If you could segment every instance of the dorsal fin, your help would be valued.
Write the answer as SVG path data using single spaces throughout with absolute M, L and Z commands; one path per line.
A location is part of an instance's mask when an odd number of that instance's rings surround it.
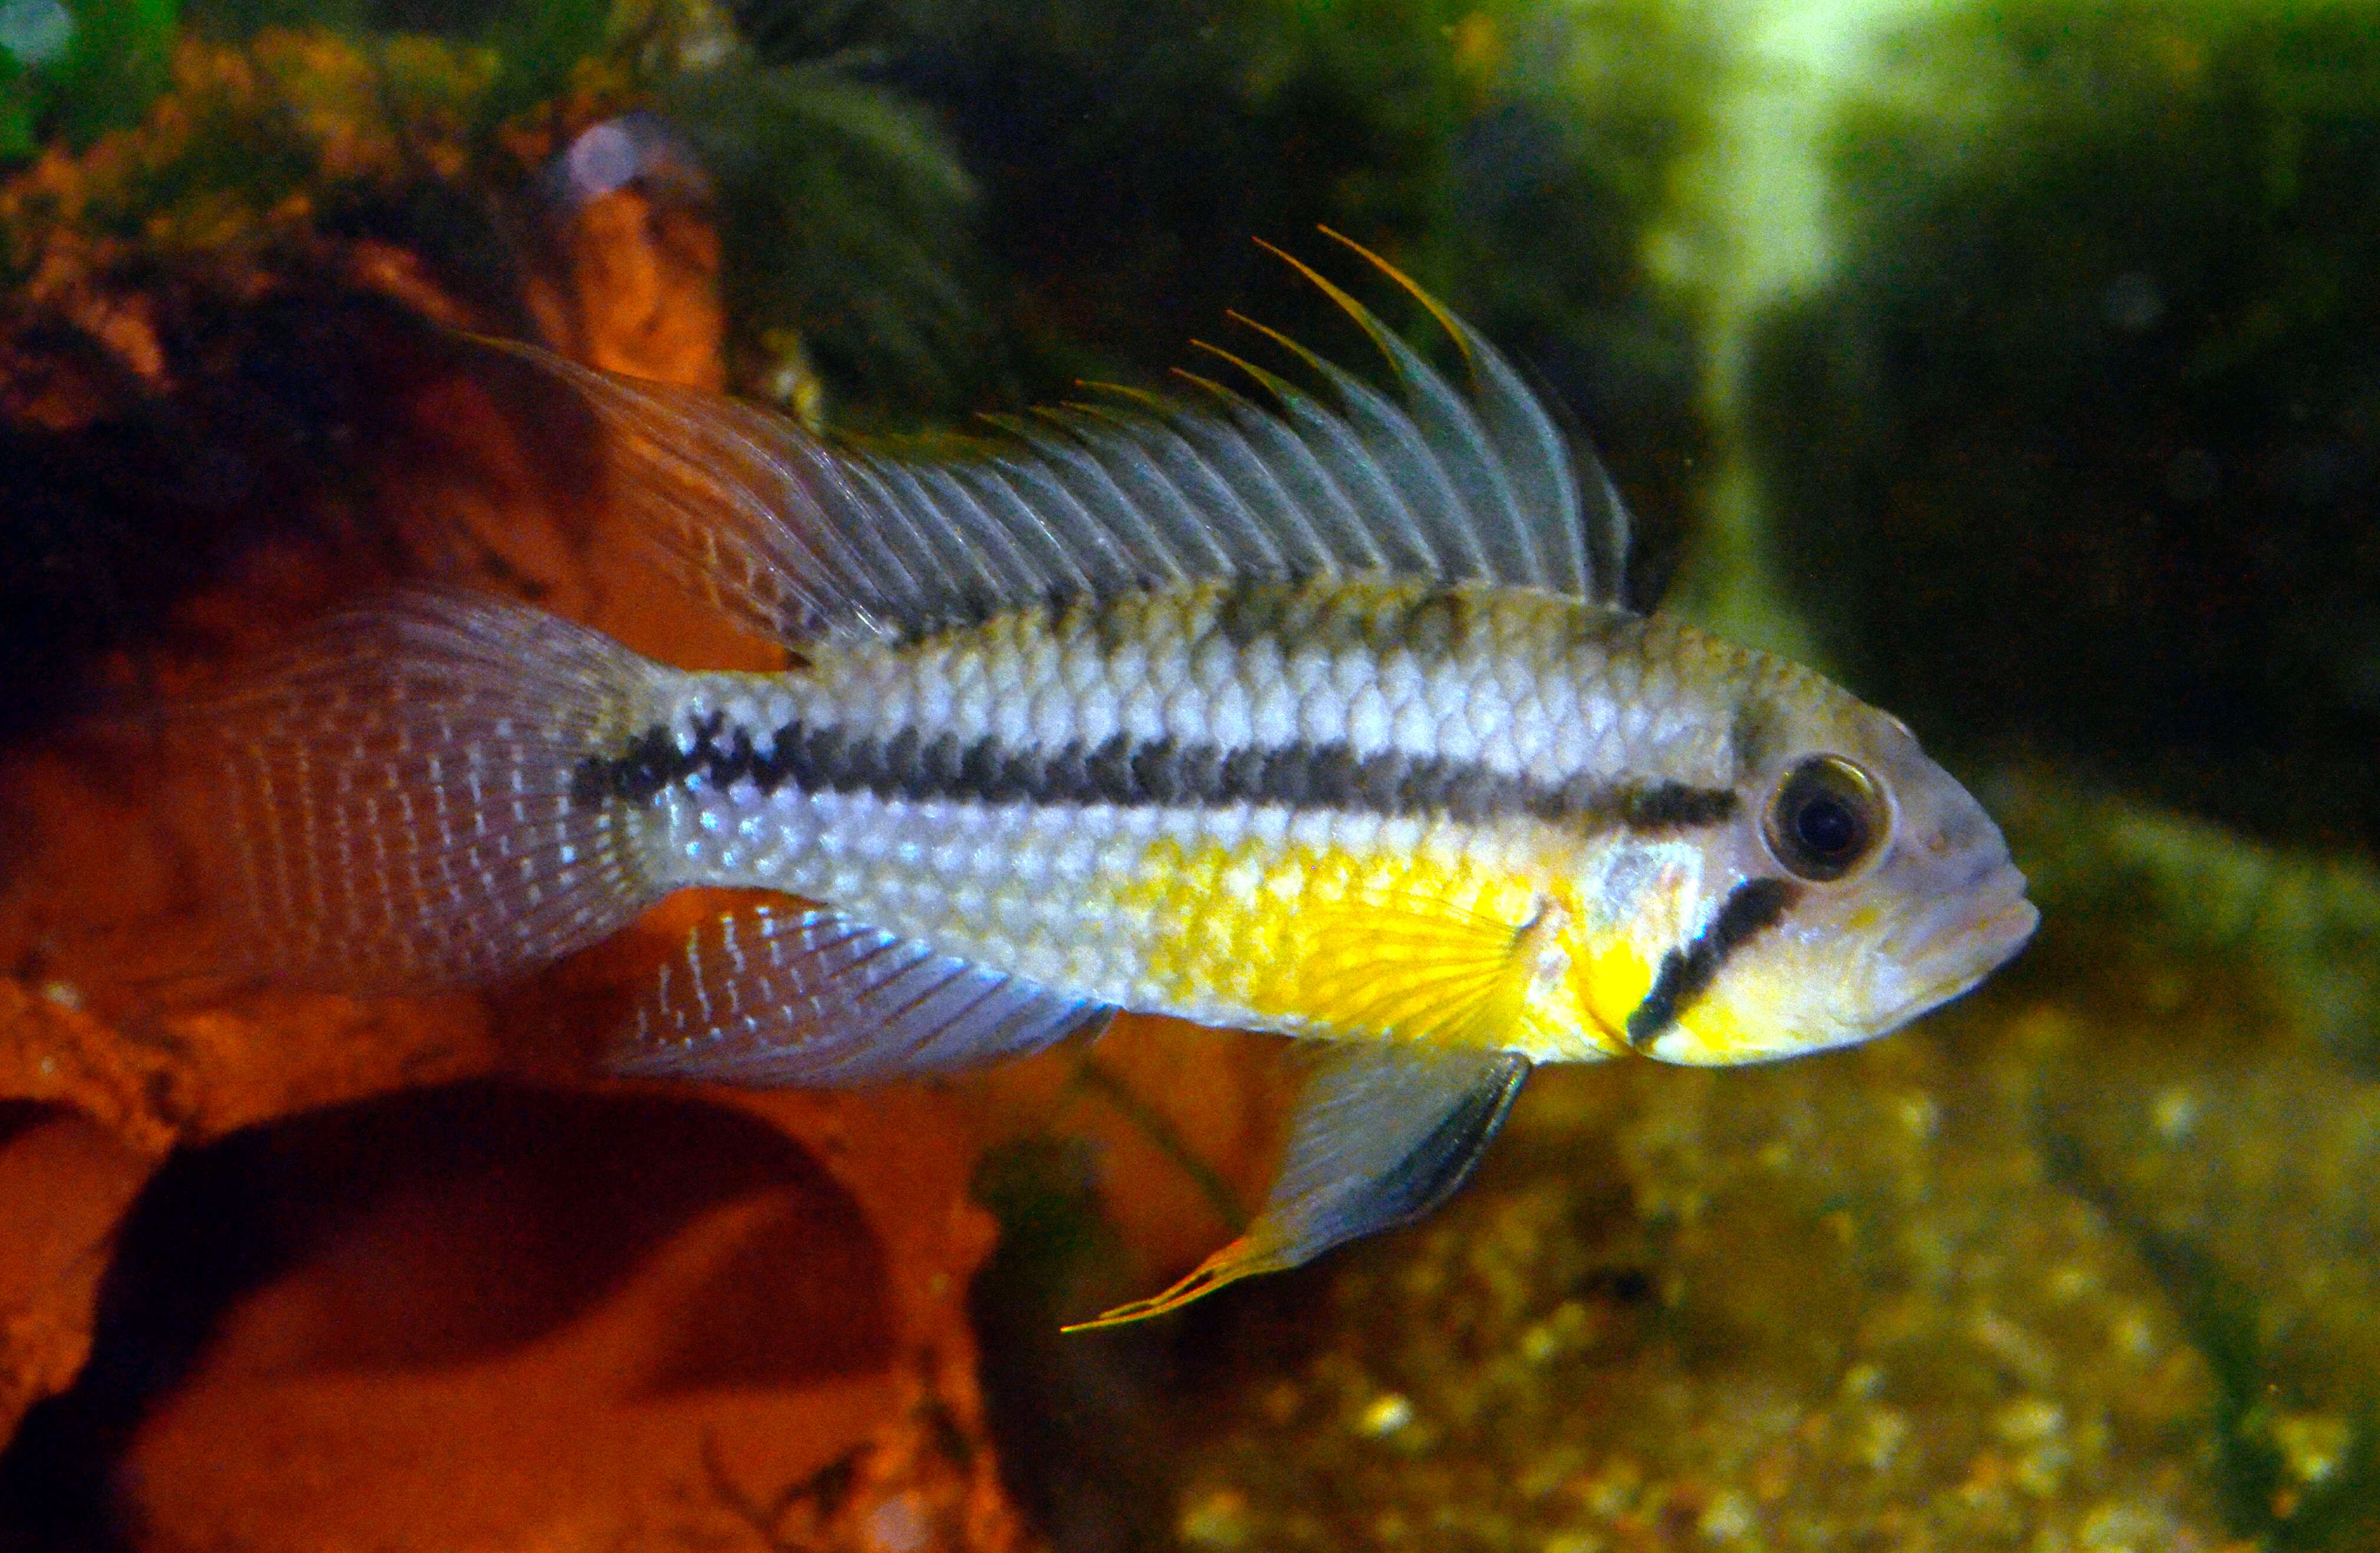
M 1537 588 L 1622 605 L 1626 515 L 1591 456 L 1583 474 L 1543 407 L 1508 362 L 1384 261 L 1347 245 L 1427 304 L 1468 358 L 1470 392 L 1460 391 L 1344 290 L 1289 259 L 1379 345 L 1394 383 L 1387 393 L 1260 325 L 1250 325 L 1319 382 L 1311 392 L 1229 351 L 1205 346 L 1247 380 L 1246 391 L 1186 372 L 1184 397 L 1110 389 L 1101 400 L 997 421 L 1010 440 L 978 457 L 905 459 L 835 448 L 766 413 L 707 393 L 612 376 L 538 355 L 578 388 L 609 431 L 617 490 L 705 598 L 762 633 L 791 642 L 845 636 L 909 637 L 1048 599 L 1218 578 L 1283 580 L 1379 573 Z

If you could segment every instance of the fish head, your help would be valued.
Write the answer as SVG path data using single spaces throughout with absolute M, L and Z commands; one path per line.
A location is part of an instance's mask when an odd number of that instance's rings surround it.
M 1664 969 L 1682 995 L 1631 1025 L 1631 1045 L 1660 1060 L 1701 1066 L 1762 1062 L 1862 1041 L 1896 1028 L 1967 990 L 2019 951 L 2039 921 L 1999 831 L 1977 799 L 1924 752 L 1907 725 L 1803 670 L 1791 670 L 1787 692 L 1770 696 L 1755 752 L 1739 777 L 1736 813 L 1700 839 L 1694 936 L 1664 954 Z

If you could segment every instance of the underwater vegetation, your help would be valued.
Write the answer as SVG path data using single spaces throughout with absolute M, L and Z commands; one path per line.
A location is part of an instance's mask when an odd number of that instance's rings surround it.
M 2026 747 L 2071 758 L 2140 792 L 2265 837 L 2347 844 L 2369 855 L 2380 838 L 2380 430 L 2369 343 L 2380 322 L 2380 215 L 2368 194 L 2380 148 L 2380 45 L 2365 6 L 2256 7 L 1996 5 L 1908 25 L 1876 101 L 1847 109 L 1835 154 L 1846 255 L 1837 281 L 1767 322 L 1759 359 L 1762 459 L 1803 607 L 1879 699 L 1979 750 Z
M 204 928 L 145 746 L 78 727 L 77 713 L 196 681 L 392 580 L 456 578 L 596 626 L 687 667 L 777 669 L 675 601 L 605 489 L 594 423 L 461 349 L 448 328 L 536 339 L 576 358 L 758 396 L 818 425 L 934 448 L 971 413 L 1078 396 L 1077 378 L 1154 385 L 1235 308 L 1308 336 L 1318 314 L 1247 239 L 1347 230 L 1457 308 L 1590 432 L 1647 535 L 1634 581 L 1693 568 L 1708 448 L 1700 298 L 1645 258 L 1649 229 L 1686 225 L 1741 40 L 1705 7 L 1541 0 L 542 5 L 26 3 L 0 6 L 0 1547 L 839 1547 L 2204 1549 L 2356 1553 L 2380 1544 L 2380 17 L 2372 6 L 1974 5 L 1912 12 L 1833 111 L 1834 265 L 1760 320 L 1744 390 L 1769 554 L 1837 677 L 1906 720 L 1999 820 L 2045 913 L 2036 943 L 1985 990 L 1883 1043 L 1767 1068 L 1698 1073 L 1633 1062 L 1538 1077 L 1471 1185 L 1431 1219 L 1135 1329 L 1057 1333 L 1196 1264 L 1260 1207 L 1294 1088 L 1261 1041 L 1148 1021 L 994 1078 L 851 1098 L 590 1081 L 589 1040 L 687 925 L 669 917 L 505 996 L 358 1000 L 189 981 L 179 946 Z

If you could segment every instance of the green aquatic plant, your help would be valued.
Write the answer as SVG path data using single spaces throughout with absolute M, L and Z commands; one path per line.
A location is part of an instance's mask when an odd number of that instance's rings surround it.
M 1519 1 L 1375 0 L 1338 5 L 1062 0 L 709 6 L 684 0 L 521 0 L 489 7 L 384 0 L 201 0 L 149 16 L 164 117 L 137 91 L 107 99 L 125 142 L 100 154 L 140 176 L 82 164 L 44 175 L 52 183 L 108 185 L 93 202 L 67 198 L 8 224 L 22 258 L 29 223 L 79 239 L 91 219 L 134 242 L 151 228 L 251 251 L 263 234 L 310 240 L 329 219 L 506 290 L 537 220 L 534 168 L 601 115 L 647 106 L 665 113 L 702 163 L 724 235 L 722 275 L 738 376 L 757 384 L 795 335 L 822 369 L 844 422 L 878 430 L 1063 394 L 1075 378 L 1154 376 L 1238 302 L 1296 332 L 1315 322 L 1265 271 L 1250 236 L 1293 242 L 1319 221 L 1378 242 L 1544 372 L 1607 443 L 1649 510 L 1679 509 L 1694 433 L 1694 356 L 1685 318 L 1645 273 L 1642 230 L 1706 121 L 1700 87 L 1726 46 L 1715 23 L 1645 0 L 1557 7 Z M 23 151 L 74 152 L 48 118 L 19 116 Z M 324 139 L 395 147 L 360 167 L 333 154 Z M 241 68 L 261 79 L 246 97 L 212 80 Z M 1675 548 L 1656 524 L 1655 566 Z
M 176 24 L 176 0 L 20 0 L 0 9 L 0 162 L 29 157 L 52 135 L 80 148 L 109 128 L 135 122 L 166 83 L 167 65 Z
M 1062 398 L 1084 376 L 1148 380 L 1182 362 L 1185 339 L 1213 336 L 1227 308 L 1241 307 L 1305 339 L 1329 320 L 1277 276 L 1251 237 L 1296 247 L 1321 223 L 1373 245 L 1543 373 L 1606 446 L 1649 511 L 1675 512 L 1694 443 L 1694 360 L 1685 314 L 1646 273 L 1642 232 L 1708 121 L 1705 85 L 1729 45 L 1713 18 L 1643 0 L 1550 6 L 1529 0 L 1355 0 L 1342 4 L 1183 0 L 935 0 L 822 6 L 759 0 L 740 16 L 758 66 L 835 54 L 929 106 L 947 127 L 977 189 L 980 263 L 965 276 L 991 324 L 972 403 Z
M 981 348 L 982 319 L 963 274 L 971 255 L 967 222 L 978 191 L 950 142 L 925 111 L 897 92 L 865 79 L 868 56 L 850 54 L 770 66 L 747 57 L 674 76 L 656 85 L 655 100 L 688 138 L 716 184 L 726 238 L 725 297 L 738 334 L 755 341 L 771 330 L 800 330 L 849 394 L 868 392 L 876 414 L 896 414 L 892 401 L 947 406 L 957 385 L 971 381 L 965 358 Z
M 233 291 L 358 237 L 395 244 L 498 320 L 512 315 L 520 272 L 536 260 L 534 233 L 568 216 L 547 202 L 538 170 L 589 125 L 637 108 L 664 107 L 707 163 L 712 199 L 729 231 L 722 266 L 737 345 L 747 360 L 769 354 L 761 342 L 792 330 L 811 334 L 848 383 L 929 401 L 967 348 L 962 266 L 970 185 L 931 117 L 847 55 L 761 66 L 729 30 L 707 34 L 678 7 L 575 0 L 457 12 L 447 28 L 387 26 L 389 6 L 203 4 L 155 36 L 161 96 L 111 95 L 112 133 L 91 140 L 69 136 L 63 74 L 37 123 L 26 93 L 11 96 L 26 150 L 46 152 L 0 190 L 0 230 L 10 280 L 21 287 L 44 275 L 36 301 L 85 276 L 115 274 L 130 285 L 155 267 L 212 273 Z
M 2368 196 L 2380 143 L 2380 32 L 2364 0 L 2266 10 L 2204 5 L 2026 3 L 1930 11 L 1909 22 L 1876 81 L 1842 111 L 1834 162 L 1841 259 L 1834 283 L 1768 322 L 1753 372 L 1759 458 L 1800 598 L 1854 680 L 1926 728 L 1978 752 L 2021 746 L 2087 761 L 2125 785 L 2266 836 L 2380 845 L 2380 787 L 2368 755 L 2380 737 L 2373 597 L 2380 593 L 2380 540 L 2370 522 L 2380 423 L 2368 362 L 2380 340 L 2380 212 Z
M 2270 1553 L 2347 1553 L 2370 1547 L 2380 1531 L 2380 1450 L 2374 1450 L 2380 1401 L 2367 1397 L 2350 1418 L 2306 1419 L 2277 1408 L 2268 1312 L 2254 1292 L 2201 1246 L 2141 1218 L 2121 1195 L 2097 1177 L 2073 1139 L 2052 1134 L 2044 1148 L 2052 1174 L 2104 1211 L 2132 1242 L 2185 1323 L 2213 1380 L 2214 1406 L 2207 1435 L 2231 1528 Z

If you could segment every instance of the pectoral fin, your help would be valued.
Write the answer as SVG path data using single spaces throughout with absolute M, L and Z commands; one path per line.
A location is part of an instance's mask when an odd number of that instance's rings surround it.
M 1287 1159 L 1265 1208 L 1247 1231 L 1160 1295 L 1115 1308 L 1070 1330 L 1115 1325 L 1168 1312 L 1241 1278 L 1298 1266 L 1338 1244 L 1421 1217 L 1451 1195 L 1469 1174 L 1503 1122 L 1532 1066 L 1519 1055 L 1417 1046 L 1350 1043 L 1333 1048 L 1317 1067 L 1295 1111 Z
M 1301 912 L 1300 929 L 1305 937 L 1298 965 L 1294 1006 L 1338 1036 L 1383 1039 L 1393 1051 L 1451 1048 L 1484 1049 L 1510 1037 L 1522 1021 L 1548 919 L 1533 902 L 1507 901 L 1508 912 L 1459 910 L 1434 897 L 1366 892 L 1331 906 L 1309 906 Z

